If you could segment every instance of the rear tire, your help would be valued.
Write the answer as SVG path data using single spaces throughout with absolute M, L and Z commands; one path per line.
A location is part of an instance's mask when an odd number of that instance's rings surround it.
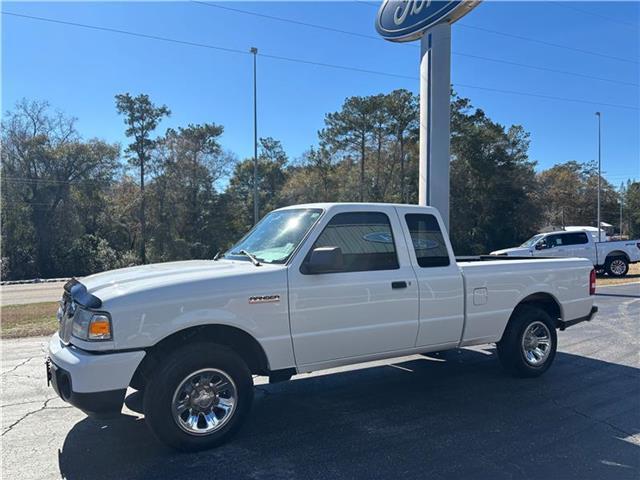
M 516 309 L 509 322 L 501 340 L 497 344 L 498 357 L 505 370 L 518 377 L 537 377 L 546 371 L 551 365 L 555 357 L 557 345 L 557 337 L 555 323 L 548 313 L 539 308 L 527 305 L 523 305 Z
M 629 264 L 626 258 L 622 256 L 615 257 L 607 258 L 605 264 L 605 270 L 608 275 L 614 277 L 624 277 L 627 273 L 629 269 Z
M 212 343 L 198 343 L 184 346 L 170 354 L 156 369 L 146 386 L 143 405 L 146 422 L 156 438 L 163 443 L 173 448 L 184 451 L 194 451 L 212 448 L 225 442 L 238 430 L 249 412 L 253 398 L 253 384 L 251 372 L 240 356 L 227 347 Z

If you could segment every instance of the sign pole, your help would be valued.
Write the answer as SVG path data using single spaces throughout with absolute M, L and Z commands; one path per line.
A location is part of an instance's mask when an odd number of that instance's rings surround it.
M 451 26 L 447 21 L 434 26 L 427 30 L 421 38 L 420 85 L 419 201 L 419 205 L 427 205 L 435 207 L 439 210 L 446 228 L 449 229 L 449 189 L 450 135 L 450 88 Z
M 258 151 L 257 116 L 257 64 L 256 66 L 258 50 L 256 47 L 251 47 L 250 52 L 253 56 L 253 76 L 254 124 L 254 156 L 253 185 L 253 198 L 254 220 L 254 226 L 259 222 L 259 204 L 258 181 Z
M 407 42 L 421 39 L 420 74 L 419 189 L 419 205 L 436 207 L 440 211 L 445 227 L 449 229 L 450 151 L 451 24 L 465 15 L 479 4 L 481 0 L 442 0 L 438 1 L 414 0 L 383 0 L 376 19 L 376 29 L 385 39 L 396 42 Z

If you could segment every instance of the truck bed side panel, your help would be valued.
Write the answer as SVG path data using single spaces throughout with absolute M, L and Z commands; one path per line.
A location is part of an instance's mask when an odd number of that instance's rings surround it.
M 543 293 L 549 294 L 559 303 L 562 319 L 566 321 L 588 315 L 594 300 L 589 294 L 589 274 L 592 268 L 591 263 L 584 259 L 569 259 L 535 260 L 530 260 L 459 263 L 465 279 L 466 320 L 461 345 L 467 345 L 494 342 L 500 339 L 514 309 L 521 301 L 532 294 Z
M 620 241 L 597 242 L 595 244 L 597 255 L 597 265 L 604 265 L 607 256 L 615 252 L 621 252 L 625 254 L 631 263 L 634 263 L 640 261 L 640 249 L 637 244 L 640 244 L 640 240 L 618 240 Z

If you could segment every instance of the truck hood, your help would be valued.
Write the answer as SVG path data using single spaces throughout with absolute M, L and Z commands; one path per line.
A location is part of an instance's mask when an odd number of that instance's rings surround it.
M 496 255 L 519 256 L 532 256 L 530 249 L 525 247 L 513 247 L 515 248 L 510 248 L 498 250 L 491 252 L 491 255 Z
M 222 259 L 217 261 L 209 260 L 195 260 L 152 264 L 109 271 L 84 277 L 79 281 L 86 286 L 88 292 L 96 296 L 104 302 L 116 297 L 166 286 L 225 278 L 226 277 L 250 274 L 282 267 L 267 264 L 257 267 L 248 261 L 234 261 Z
M 220 324 L 251 332 L 260 337 L 274 335 L 290 344 L 288 315 L 287 269 L 285 265 L 264 263 L 257 267 L 249 261 L 222 259 L 217 261 L 199 260 L 154 264 L 109 271 L 79 279 L 81 287 L 76 287 L 76 292 L 91 300 L 91 295 L 102 303 L 92 308 L 110 313 L 115 339 L 111 342 L 90 342 L 74 339 L 74 344 L 88 350 L 99 350 L 141 348 L 153 345 L 163 338 L 180 330 L 199 325 Z

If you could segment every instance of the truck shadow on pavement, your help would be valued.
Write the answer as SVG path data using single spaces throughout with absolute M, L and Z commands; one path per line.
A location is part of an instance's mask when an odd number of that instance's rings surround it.
M 192 454 L 177 453 L 155 442 L 142 420 L 129 415 L 104 424 L 87 418 L 71 429 L 58 456 L 61 476 L 68 479 L 113 479 L 152 478 L 156 479 L 325 478 L 329 479 L 378 478 L 470 478 L 637 479 L 640 468 L 640 406 L 640 369 L 559 352 L 551 369 L 539 379 L 514 379 L 501 371 L 494 352 L 462 349 L 404 362 L 257 387 L 253 410 L 244 427 L 228 444 L 213 450 Z

